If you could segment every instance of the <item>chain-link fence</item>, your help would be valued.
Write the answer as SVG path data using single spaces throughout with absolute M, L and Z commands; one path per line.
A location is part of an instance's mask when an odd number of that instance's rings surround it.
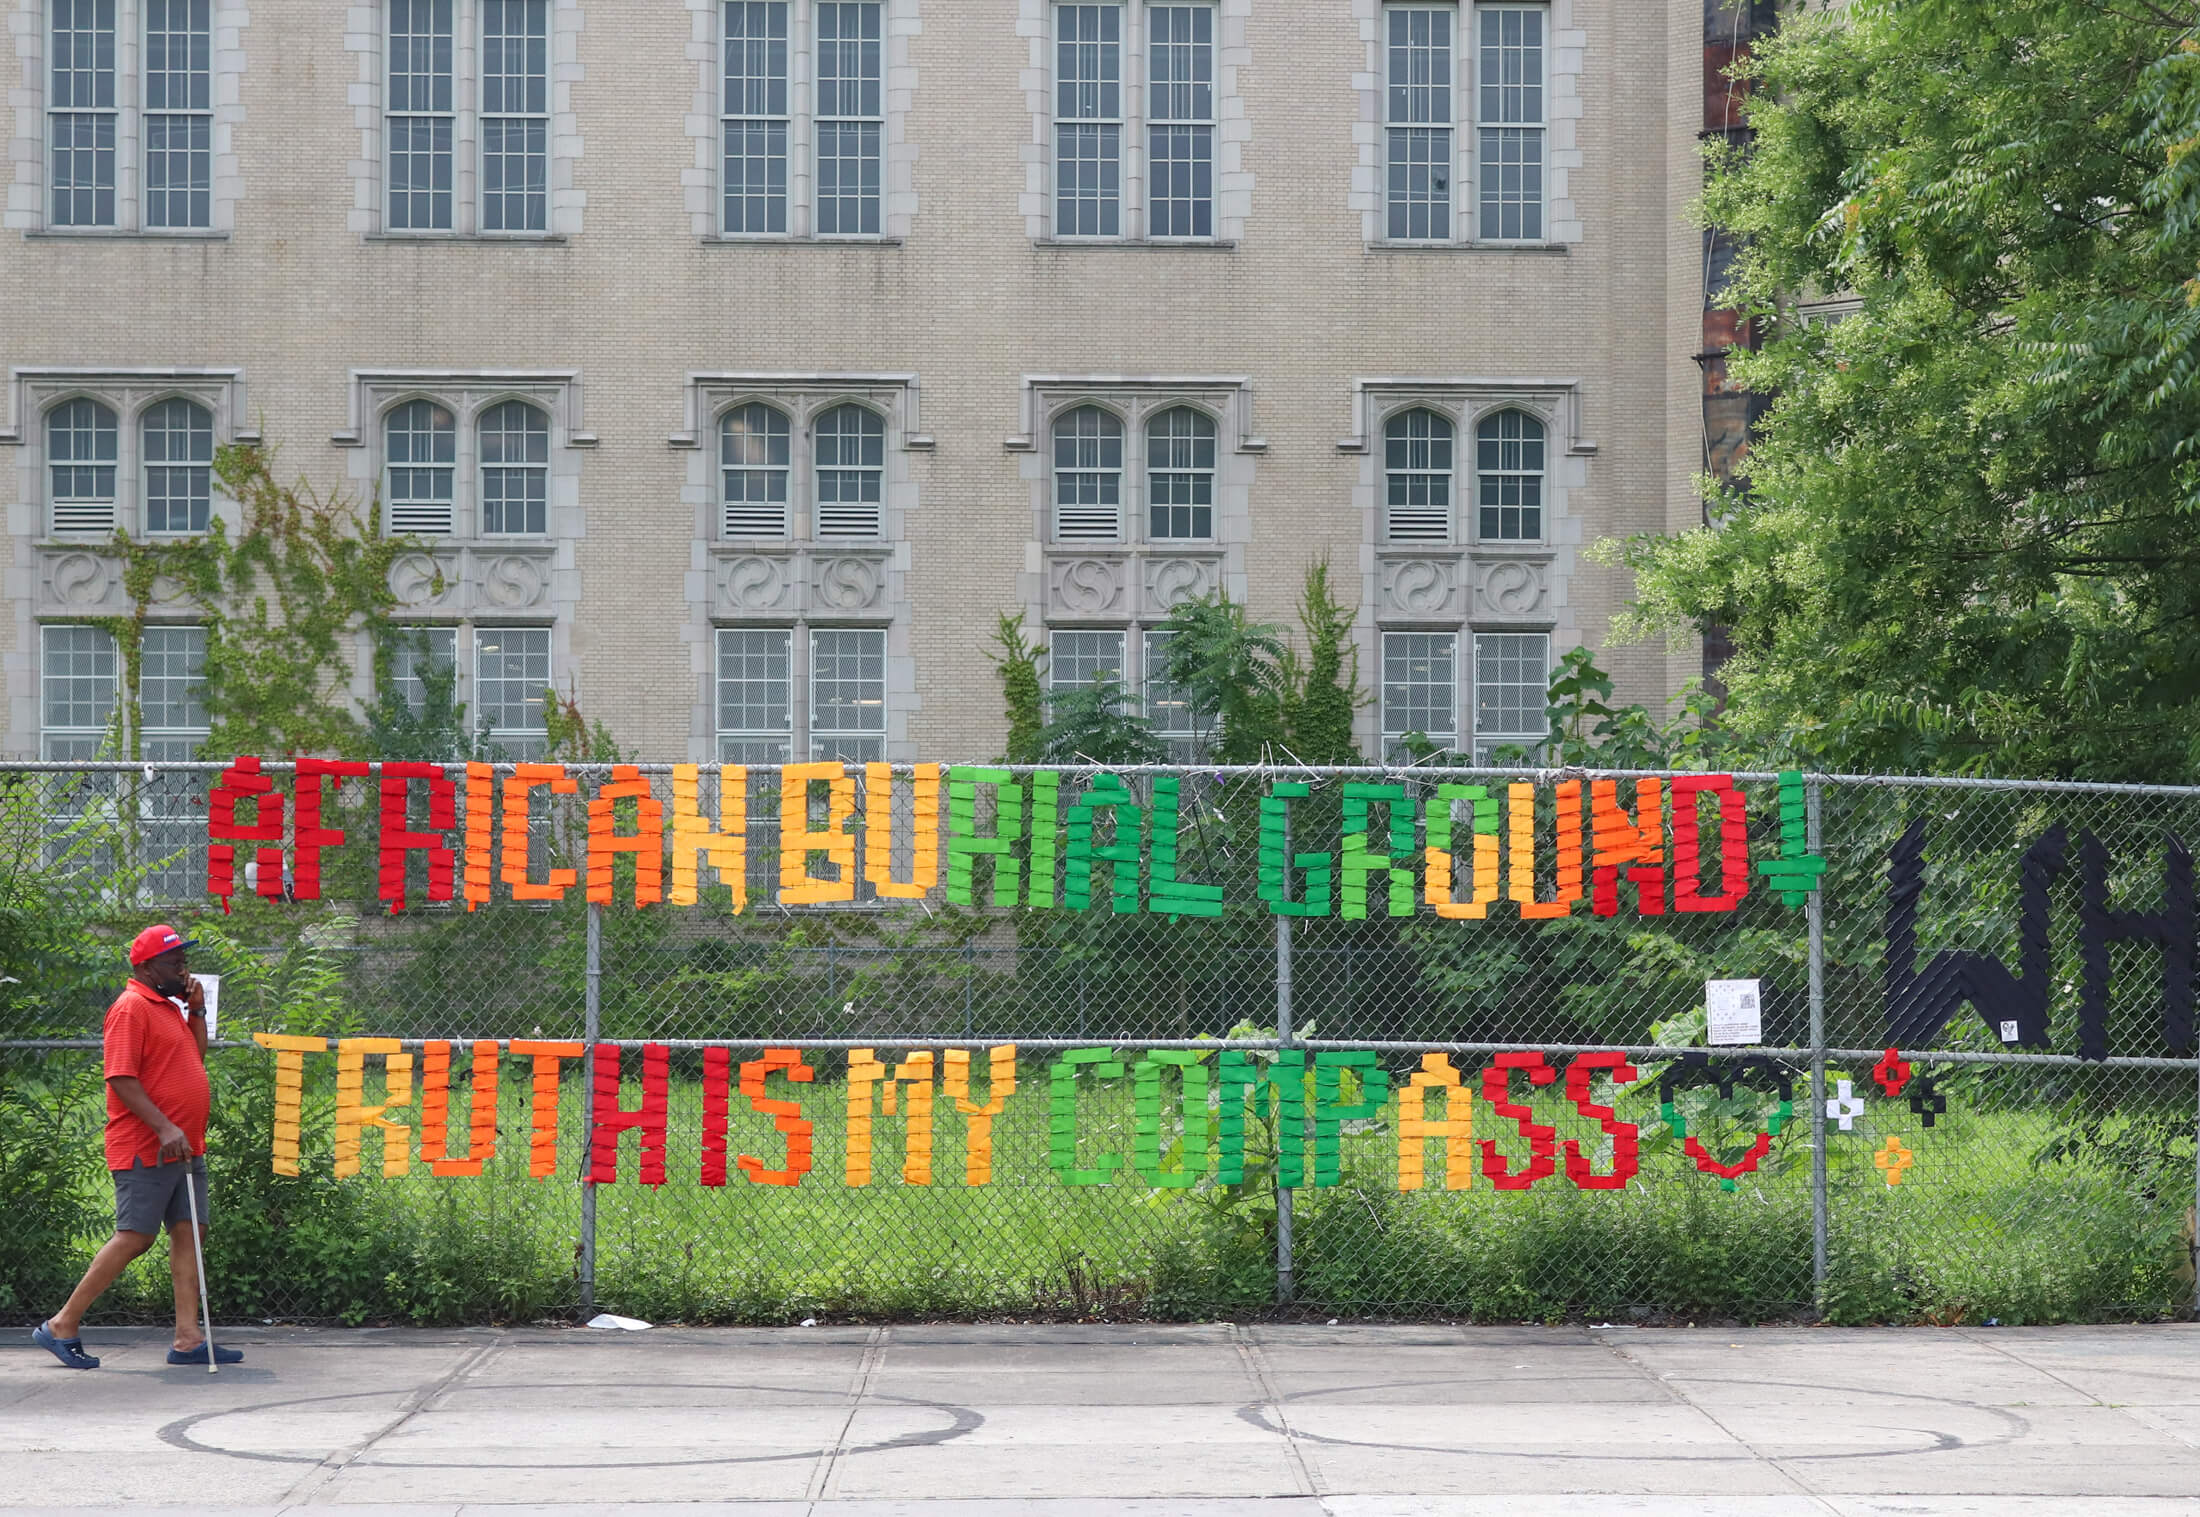
M 511 811 L 510 768 L 452 773 L 448 808 L 425 779 L 326 786 L 316 882 L 292 816 L 273 841 L 236 844 L 233 915 L 208 909 L 207 799 L 220 765 L 0 768 L 0 850 L 36 920 L 13 923 L 17 984 L 0 985 L 0 1313 L 49 1312 L 105 1229 L 98 1030 L 127 928 L 166 913 L 202 938 L 193 967 L 223 976 L 212 1145 L 218 1213 L 209 1266 L 220 1314 L 287 1319 L 523 1320 L 603 1307 L 659 1320 L 779 1321 L 831 1315 L 1340 1313 L 1498 1318 L 1703 1316 L 2030 1321 L 2175 1316 L 2193 1310 L 2200 1069 L 2192 1055 L 2194 790 L 1853 778 L 1699 777 L 1473 770 L 849 770 L 842 788 L 799 779 L 786 851 L 779 773 L 644 766 L 589 820 L 606 768 L 569 765 L 570 795 L 539 784 Z M 298 1174 L 270 1165 L 281 1096 L 258 1032 L 329 1039 L 330 1053 L 303 1055 Z M 587 1184 L 599 1101 L 663 1131 L 664 1184 L 647 1184 L 651 1138 L 616 1138 L 617 1183 Z M 1762 1031 L 1744 1047 L 1709 1042 L 1706 982 L 1756 981 Z M 379 1099 L 403 1136 L 362 1131 L 358 1173 L 338 1175 L 338 1104 Z M 111 1307 L 156 1316 L 168 1297 L 163 1269 L 140 1264 Z M 346 1097 L 337 1045 L 360 1036 L 400 1040 L 404 1055 L 352 1054 L 371 1095 Z M 495 1149 L 476 1175 L 448 1173 L 469 1132 Z M 600 1047 L 617 1046 L 618 1088 L 596 1079 Z M 646 841 L 604 863 L 605 831 Z

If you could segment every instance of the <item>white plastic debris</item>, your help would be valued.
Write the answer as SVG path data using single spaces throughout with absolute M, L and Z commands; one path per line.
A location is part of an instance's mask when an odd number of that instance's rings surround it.
M 592 1329 L 636 1331 L 648 1330 L 652 1326 L 648 1322 L 628 1317 L 607 1313 L 601 1313 L 589 1321 L 586 1326 Z
M 807 1328 L 818 1326 L 817 1318 L 809 1317 L 802 1320 L 800 1326 Z

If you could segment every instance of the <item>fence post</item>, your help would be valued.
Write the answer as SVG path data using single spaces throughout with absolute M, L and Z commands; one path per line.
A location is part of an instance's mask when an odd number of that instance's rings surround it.
M 2200 1319 L 2200 1075 L 2196 1075 L 2195 1103 L 2195 1128 L 2196 1150 L 2194 1208 L 2192 1213 L 2193 1241 L 2191 1253 L 2195 1276 L 2193 1307 L 2194 1316 Z
M 1279 1101 L 1278 1122 L 1278 1150 L 1276 1158 L 1276 1298 L 1279 1305 L 1290 1304 L 1294 1296 L 1293 1263 L 1293 1189 L 1282 1182 L 1282 1155 L 1285 1142 L 1303 1142 L 1303 1133 L 1293 1134 L 1285 1132 Z M 1293 1037 L 1292 918 L 1279 914 L 1275 919 L 1276 969 L 1276 1035 L 1280 1044 L 1288 1044 Z
M 587 906 L 584 1017 L 584 1045 L 587 1051 L 582 1062 L 581 1208 L 578 1259 L 580 1311 L 584 1320 L 595 1315 L 596 1187 L 589 1182 L 586 1157 L 593 1128 L 594 1083 L 593 1076 L 594 1049 L 600 1035 L 600 988 L 602 945 L 602 907 L 592 902 Z
M 1824 991 L 1824 902 L 1827 882 L 1821 877 L 1820 888 L 1810 892 L 1806 906 L 1808 933 L 1808 1005 L 1812 1071 L 1811 1083 L 1813 1292 L 1815 1314 L 1822 1319 L 1825 1315 L 1828 1272 L 1829 1199 L 1825 1093 L 1827 1072 Z M 1814 774 L 1806 776 L 1806 847 L 1809 852 L 1822 855 L 1822 780 Z

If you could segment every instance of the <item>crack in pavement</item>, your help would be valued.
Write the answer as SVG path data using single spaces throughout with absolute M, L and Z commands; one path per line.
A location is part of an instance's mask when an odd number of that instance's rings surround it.
M 408 1396 L 390 1421 L 354 1445 L 331 1453 L 298 1481 L 281 1497 L 284 1505 L 303 1504 L 326 1487 L 375 1445 L 401 1428 L 453 1384 L 466 1376 L 504 1346 L 505 1335 L 499 1331 L 493 1340 L 474 1350 L 441 1376 Z

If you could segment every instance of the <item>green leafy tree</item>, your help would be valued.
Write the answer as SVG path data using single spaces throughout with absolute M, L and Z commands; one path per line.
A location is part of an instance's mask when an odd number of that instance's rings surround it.
M 1052 692 L 1048 700 L 1049 721 L 1041 734 L 1038 763 L 1146 764 L 1168 762 L 1168 751 L 1146 718 L 1131 709 L 1131 698 L 1119 679 L 1103 674 L 1082 685 Z
M 376 696 L 366 713 L 364 748 L 369 754 L 382 759 L 425 761 L 469 760 L 479 756 L 480 744 L 466 725 L 466 705 L 456 699 L 457 675 L 455 666 L 432 658 L 426 633 L 417 629 L 393 629 L 377 648 L 375 662 Z M 417 707 L 394 677 L 394 655 L 400 643 L 408 643 L 422 693 Z
M 1299 605 L 1301 627 L 1309 647 L 1303 664 L 1292 649 L 1283 656 L 1284 720 L 1292 756 L 1307 764 L 1356 764 L 1363 761 L 1353 736 L 1354 715 L 1367 699 L 1359 686 L 1358 648 L 1353 639 L 1354 612 L 1336 599 L 1329 585 L 1329 565 L 1326 558 L 1307 569 Z
M 1281 626 L 1250 621 L 1243 606 L 1218 593 L 1179 604 L 1166 622 L 1168 679 L 1189 703 L 1196 719 L 1206 724 L 1201 746 L 1220 763 L 1256 763 L 1288 739 L 1283 717 L 1291 687 L 1284 668 L 1288 651 Z
M 2114 6 L 2095 0 L 1863 0 L 1825 13 L 1798 15 L 1751 60 L 1753 149 L 1716 159 L 1704 210 L 1747 240 L 1731 295 L 1772 325 L 1762 353 L 1736 356 L 1736 379 L 1775 399 L 1748 457 L 1748 494 L 1720 497 L 1712 528 L 1625 546 L 1639 586 L 1638 628 L 1682 632 L 1716 621 L 1733 632 L 1724 723 L 1739 740 L 1803 761 L 1854 767 L 2162 780 L 2200 773 L 2200 365 L 2200 64 L 2190 7 Z M 1852 295 L 1855 311 L 1833 325 L 1795 320 L 1796 291 Z
M 1023 637 L 1023 615 L 1000 614 L 994 640 L 1001 651 L 993 656 L 1002 685 L 1008 726 L 1005 760 L 1011 763 L 1039 763 L 1043 751 L 1046 716 L 1039 665 L 1045 656 L 1042 648 Z

